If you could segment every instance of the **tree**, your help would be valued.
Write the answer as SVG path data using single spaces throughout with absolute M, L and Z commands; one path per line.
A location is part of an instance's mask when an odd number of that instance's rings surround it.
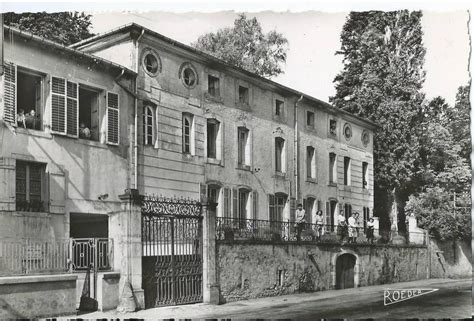
M 260 24 L 256 18 L 247 19 L 245 14 L 239 14 L 238 18 L 234 21 L 234 26 L 220 29 L 215 32 L 208 33 L 200 36 L 196 42 L 191 45 L 198 49 L 223 60 L 230 64 L 237 66 L 264 77 L 271 77 L 284 73 L 281 64 L 286 62 L 288 46 L 288 40 L 281 34 L 275 31 L 271 31 L 265 34 L 263 32 Z
M 442 97 L 436 97 L 423 107 L 421 126 L 420 147 L 420 155 L 414 179 L 419 188 L 417 192 L 410 196 L 406 208 L 417 217 L 419 226 L 428 230 L 437 238 L 442 239 L 470 238 L 471 229 L 470 218 L 470 206 L 471 172 L 469 164 L 469 158 L 465 157 L 463 147 L 469 140 L 469 123 L 466 124 L 465 117 L 469 120 L 469 112 L 468 101 L 464 107 L 453 108 L 448 105 Z M 461 86 L 459 92 L 463 92 L 466 88 Z M 460 104 L 461 99 L 457 99 L 456 104 Z
M 406 207 L 407 211 L 415 214 L 419 226 L 429 231 L 435 238 L 443 240 L 450 239 L 462 239 L 467 240 L 471 239 L 471 214 L 470 209 L 456 209 L 453 205 L 453 194 L 440 187 L 432 187 L 416 196 L 411 196 Z
M 447 113 L 449 121 L 449 126 L 452 132 L 455 141 L 459 142 L 461 149 L 461 156 L 465 158 L 470 163 L 471 146 L 472 146 L 470 135 L 470 102 L 469 97 L 470 89 L 470 85 L 465 86 L 460 86 L 457 93 L 454 108 L 448 109 Z
M 391 12 L 372 11 L 368 12 L 350 12 L 341 34 L 341 50 L 336 53 L 343 56 L 343 70 L 335 77 L 336 93 L 330 100 L 335 106 L 360 116 L 368 118 L 380 125 L 381 129 L 376 130 L 374 138 L 375 211 L 381 218 L 381 228 L 388 228 L 392 201 L 403 203 L 411 192 L 411 182 L 419 152 L 419 117 L 424 96 L 421 92 L 425 74 L 423 67 L 425 52 L 422 41 L 421 12 L 404 10 Z
M 30 32 L 31 33 L 62 44 L 65 45 L 69 45 L 87 38 L 94 36 L 89 30 L 91 25 L 90 16 L 83 13 L 73 12 L 68 12 L 48 13 L 44 12 L 32 13 L 25 13 L 17 14 L 12 12 L 4 13 L 4 24 Z

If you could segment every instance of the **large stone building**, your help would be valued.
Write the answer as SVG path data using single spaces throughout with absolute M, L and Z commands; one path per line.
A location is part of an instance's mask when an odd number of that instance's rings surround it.
M 318 208 L 323 211 L 326 224 L 336 224 L 338 209 L 343 209 L 348 216 L 351 211 L 357 211 L 366 218 L 372 216 L 373 200 L 373 131 L 376 127 L 373 123 L 337 109 L 322 101 L 238 68 L 139 25 L 130 24 L 74 44 L 72 48 L 118 63 L 137 73 L 138 124 L 137 141 L 133 175 L 137 175 L 137 187 L 140 193 L 186 196 L 197 198 L 204 193 L 218 203 L 218 216 L 292 221 L 296 202 L 304 202 L 310 222 Z
M 296 204 L 302 202 L 308 211 L 307 221 L 313 222 L 317 210 L 322 209 L 326 225 L 337 225 L 337 212 L 359 212 L 364 223 L 373 213 L 373 131 L 377 125 L 331 106 L 320 100 L 233 66 L 136 24 L 130 24 L 67 47 L 10 27 L 4 29 L 4 70 L 0 85 L 0 249 L 0 284 L 10 284 L 32 303 L 12 297 L 3 297 L 19 311 L 30 311 L 32 305 L 42 313 L 21 314 L 25 317 L 51 315 L 43 306 L 55 306 L 57 311 L 70 312 L 75 300 L 69 291 L 81 293 L 84 274 L 77 280 L 69 275 L 27 278 L 27 274 L 85 271 L 93 264 L 102 269 L 98 283 L 99 308 L 110 308 L 118 305 L 118 278 L 122 285 L 129 281 L 139 302 L 143 302 L 143 289 L 148 284 L 142 277 L 142 256 L 143 252 L 140 208 L 131 201 L 133 192 L 198 199 L 206 197 L 217 203 L 216 217 L 270 221 L 293 221 Z M 215 261 L 215 227 L 207 215 L 205 227 L 196 224 L 193 236 L 204 239 L 203 246 L 193 242 L 192 251 L 204 251 L 201 268 L 202 288 L 217 287 L 208 283 L 210 272 L 220 263 Z M 33 283 L 41 290 L 23 293 Z M 42 286 L 43 282 L 54 282 L 52 289 Z M 7 275 L 20 275 L 19 279 L 3 279 Z M 44 304 L 46 296 L 56 304 Z

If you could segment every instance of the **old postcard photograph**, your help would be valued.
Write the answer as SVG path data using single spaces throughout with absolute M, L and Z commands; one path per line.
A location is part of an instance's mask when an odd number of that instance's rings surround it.
M 472 5 L 459 1 L 450 7 L 393 3 L 383 6 L 368 1 L 359 6 L 339 1 L 331 4 L 249 2 L 237 3 L 188 2 L 178 3 L 0 3 L 0 319 L 51 318 L 80 319 L 277 319 L 300 320 L 329 319 L 459 319 L 472 317 L 471 82 Z

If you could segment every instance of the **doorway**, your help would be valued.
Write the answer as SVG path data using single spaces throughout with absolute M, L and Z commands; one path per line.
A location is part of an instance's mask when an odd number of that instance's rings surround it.
M 354 276 L 355 278 L 355 273 L 356 257 L 351 254 L 346 253 L 337 257 L 336 262 L 336 289 L 340 289 L 353 288 L 355 287 Z

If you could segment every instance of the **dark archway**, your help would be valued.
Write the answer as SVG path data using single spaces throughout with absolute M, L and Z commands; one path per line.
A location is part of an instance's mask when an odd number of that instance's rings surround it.
M 356 258 L 353 254 L 346 253 L 337 257 L 336 262 L 336 283 L 335 285 L 336 289 L 355 288 L 355 276 Z

